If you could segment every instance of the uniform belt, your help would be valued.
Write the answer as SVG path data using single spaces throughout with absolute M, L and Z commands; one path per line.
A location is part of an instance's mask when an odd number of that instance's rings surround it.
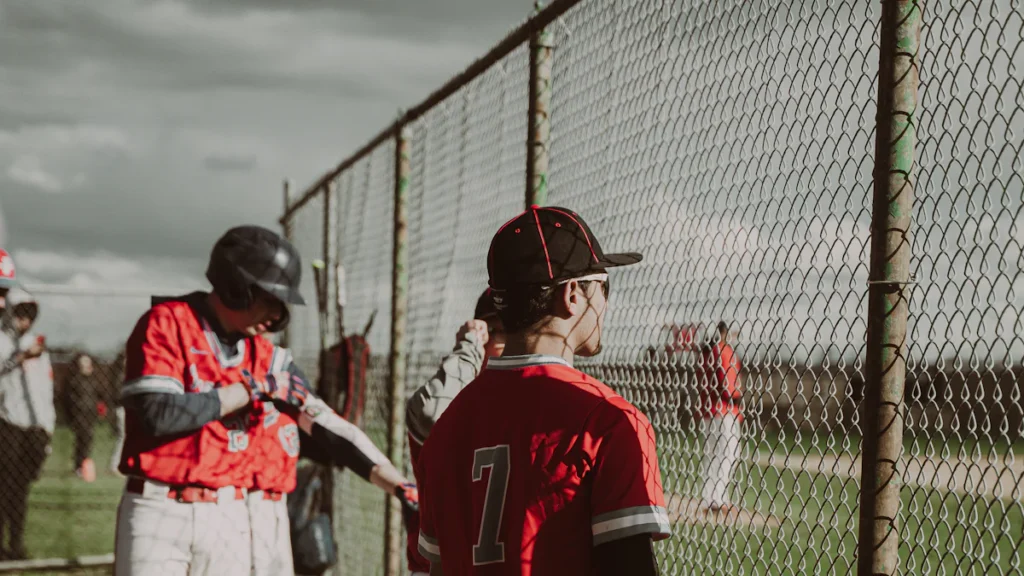
M 250 494 L 261 498 L 264 500 L 274 501 L 276 502 L 282 500 L 284 496 L 283 492 L 278 491 L 268 490 L 258 490 L 260 491 L 252 490 Z
M 153 482 L 137 477 L 130 477 L 126 483 L 126 491 L 144 496 L 148 495 L 165 493 L 167 498 L 184 503 L 216 503 L 222 498 L 226 499 L 243 500 L 246 496 L 246 491 L 239 487 L 227 487 L 216 489 L 201 486 L 167 485 Z

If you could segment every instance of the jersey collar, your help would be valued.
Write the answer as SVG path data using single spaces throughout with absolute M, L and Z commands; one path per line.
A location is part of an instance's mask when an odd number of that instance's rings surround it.
M 488 358 L 486 368 L 490 370 L 513 370 L 533 366 L 552 365 L 556 364 L 572 368 L 572 365 L 563 358 L 551 355 L 535 354 L 525 355 L 494 357 Z

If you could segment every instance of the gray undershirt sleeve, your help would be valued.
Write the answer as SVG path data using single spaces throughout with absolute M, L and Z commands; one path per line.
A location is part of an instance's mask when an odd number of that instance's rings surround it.
M 126 410 L 133 413 L 147 435 L 157 437 L 189 433 L 199 429 L 206 424 L 220 417 L 221 404 L 216 389 L 208 392 L 191 394 L 145 393 L 133 395 L 123 399 Z

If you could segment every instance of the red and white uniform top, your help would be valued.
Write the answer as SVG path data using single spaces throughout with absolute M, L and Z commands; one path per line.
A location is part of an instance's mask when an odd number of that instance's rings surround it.
M 122 398 L 145 393 L 186 394 L 201 393 L 244 380 L 242 370 L 247 369 L 258 378 L 270 372 L 279 349 L 263 337 L 240 339 L 229 353 L 223 350 L 213 330 L 187 301 L 175 300 L 156 304 L 140 318 L 126 344 L 125 383 L 122 390 Z M 230 486 L 251 488 L 253 483 L 253 459 L 250 453 L 256 434 L 253 428 L 255 418 L 251 409 L 245 409 L 228 418 L 211 421 L 192 433 L 168 437 L 149 436 L 131 411 L 126 413 L 126 439 L 119 470 L 124 474 L 173 485 L 201 486 L 215 489 Z
M 658 540 L 670 535 L 652 426 L 642 413 L 607 386 L 571 367 L 561 358 L 537 355 L 492 358 L 481 375 L 458 394 L 433 428 L 416 463 L 420 468 L 420 552 L 433 562 L 441 562 L 445 574 L 522 575 L 540 574 L 595 575 L 592 547 L 614 540 L 645 533 Z
M 262 403 L 263 410 L 258 419 L 258 424 L 253 430 L 253 441 L 249 451 L 250 456 L 254 461 L 252 483 L 252 489 L 281 493 L 288 493 L 293 491 L 296 485 L 297 465 L 300 452 L 300 431 L 297 421 L 298 415 L 277 409 L 272 402 Z M 271 366 L 271 373 L 285 371 L 293 362 L 292 354 L 286 349 L 275 346 Z

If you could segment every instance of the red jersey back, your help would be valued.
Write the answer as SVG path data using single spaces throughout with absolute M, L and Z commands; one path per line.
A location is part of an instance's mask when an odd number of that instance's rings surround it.
M 653 434 L 648 418 L 605 385 L 569 366 L 562 358 L 544 356 L 492 357 L 485 371 L 456 397 L 434 427 L 417 462 L 421 469 L 421 514 L 420 551 L 432 561 L 441 561 L 445 575 L 595 575 L 592 546 L 645 532 L 660 540 L 670 534 Z
M 299 429 L 296 421 L 297 415 L 278 410 L 272 402 L 263 403 L 263 412 L 254 431 L 253 445 L 250 451 L 253 462 L 253 488 L 257 490 L 266 490 L 287 493 L 293 491 L 296 485 L 297 465 L 300 449 Z M 291 353 L 286 349 L 275 346 L 270 372 L 284 371 L 292 361 Z
M 125 384 L 122 390 L 122 398 L 143 393 L 188 394 L 205 392 L 243 380 L 242 369 L 248 369 L 258 377 L 270 370 L 274 345 L 264 338 L 241 339 L 229 355 L 223 351 L 215 333 L 186 299 L 158 303 L 140 318 L 126 344 Z M 126 414 L 126 439 L 119 469 L 122 473 L 174 485 L 196 485 L 214 488 L 237 486 L 248 488 L 252 486 L 252 460 L 248 452 L 254 435 L 250 421 L 252 411 L 243 411 L 230 418 L 211 421 L 191 434 L 167 437 L 149 436 L 130 410 Z

